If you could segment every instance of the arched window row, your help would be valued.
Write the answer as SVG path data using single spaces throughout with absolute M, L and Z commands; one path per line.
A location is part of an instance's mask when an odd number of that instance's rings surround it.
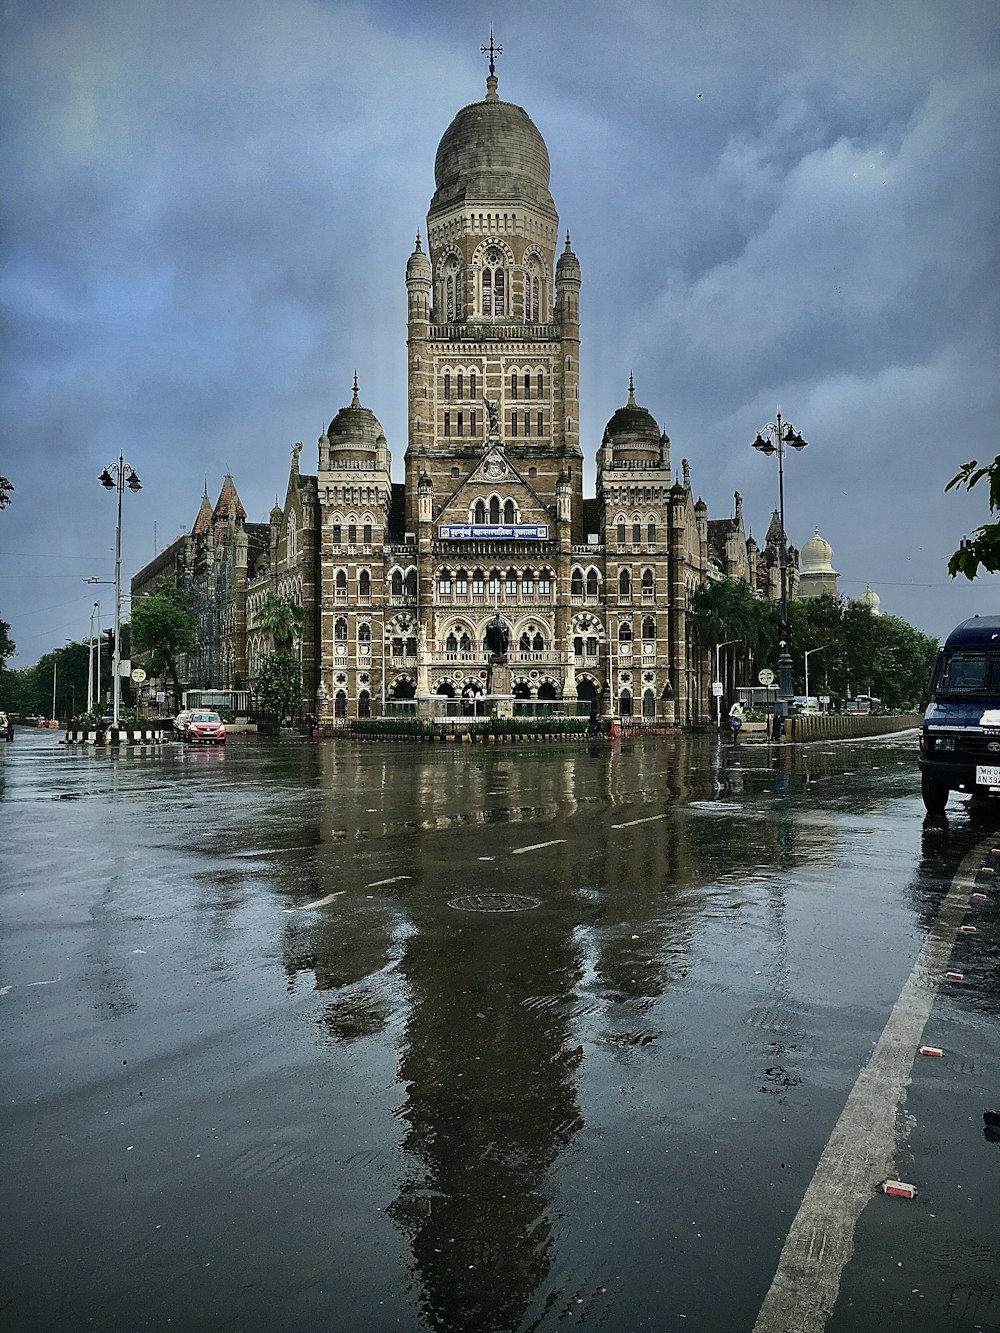
M 547 599 L 552 596 L 556 578 L 548 566 L 536 571 L 532 566 L 521 569 L 512 567 L 502 570 L 496 567 L 489 570 L 459 567 L 453 571 L 450 567 L 442 567 L 437 574 L 437 595 L 442 598 L 465 597 L 471 594 L 485 596 L 488 590 L 491 597 L 499 596 L 501 586 L 505 597 L 541 598 Z
M 335 513 L 332 518 L 330 526 L 330 540 L 332 545 L 337 546 L 343 545 L 354 546 L 360 545 L 368 546 L 372 544 L 374 529 L 374 520 L 369 512 L 359 517 L 354 513 L 347 514 Z
M 476 499 L 470 509 L 470 522 L 477 524 L 513 524 L 518 522 L 518 509 L 515 501 L 511 498 L 503 499 L 499 496 L 494 494 L 487 499 L 481 497 Z
M 619 546 L 630 544 L 635 547 L 644 544 L 655 545 L 657 540 L 657 523 L 654 515 L 648 514 L 641 516 L 637 514 L 628 515 L 620 514 L 615 519 L 616 541 Z
M 442 383 L 442 391 L 444 402 L 463 401 L 478 402 L 481 383 L 478 370 L 474 368 L 448 368 L 443 372 Z
M 600 596 L 601 582 L 599 572 L 593 566 L 584 571 L 581 567 L 574 567 L 571 573 L 571 597 L 583 597 L 585 593 L 588 598 L 596 598 Z
M 547 380 L 544 370 L 538 367 L 532 368 L 519 368 L 510 368 L 508 381 L 509 397 L 511 401 L 536 399 L 545 400 Z
M 390 595 L 395 598 L 400 598 L 404 597 L 415 598 L 417 594 L 417 571 L 415 567 L 411 567 L 405 570 L 395 566 L 390 573 Z

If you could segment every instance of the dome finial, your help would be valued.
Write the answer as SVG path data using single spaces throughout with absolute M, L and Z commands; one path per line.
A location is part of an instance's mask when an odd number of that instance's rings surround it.
M 487 97 L 491 100 L 498 100 L 495 57 L 503 54 L 502 44 L 494 44 L 493 26 L 491 21 L 489 46 L 481 44 L 481 54 L 489 56 L 489 77 L 487 81 Z
M 421 234 L 419 228 L 416 233 L 415 244 L 415 251 L 419 253 L 422 249 L 421 240 Z
M 632 371 L 630 369 L 629 384 L 629 389 L 628 406 L 637 406 L 634 394 L 634 379 Z
M 354 374 L 352 407 L 360 407 L 359 390 L 357 372 L 355 368 Z
M 568 228 L 566 232 L 565 243 L 565 251 L 570 253 L 571 249 L 571 237 Z

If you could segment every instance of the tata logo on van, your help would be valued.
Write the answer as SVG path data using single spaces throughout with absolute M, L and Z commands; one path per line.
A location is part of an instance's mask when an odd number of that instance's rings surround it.
M 1000 741 L 992 741 L 987 744 L 986 749 L 991 752 L 996 752 L 1000 751 Z

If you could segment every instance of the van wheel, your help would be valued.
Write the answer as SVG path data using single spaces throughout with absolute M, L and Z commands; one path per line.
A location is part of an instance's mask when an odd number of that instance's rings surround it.
M 942 813 L 946 806 L 949 794 L 949 788 L 945 783 L 924 773 L 921 776 L 921 792 L 925 809 L 930 813 Z

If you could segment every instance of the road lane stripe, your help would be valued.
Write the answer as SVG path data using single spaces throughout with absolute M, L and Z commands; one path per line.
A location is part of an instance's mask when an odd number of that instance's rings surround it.
M 328 895 L 322 899 L 306 904 L 295 910 L 303 911 L 327 905 L 347 891 L 338 891 Z
M 913 1061 L 968 906 L 970 890 L 982 857 L 982 843 L 964 858 L 870 1058 L 852 1088 L 843 1111 L 827 1143 L 784 1244 L 775 1276 L 755 1322 L 753 1333 L 823 1333 L 837 1299 L 842 1271 L 853 1255 L 855 1223 L 883 1180 L 894 1175 L 897 1111 L 910 1078 Z
M 412 876 L 406 875 L 399 875 L 370 883 L 364 887 L 378 887 L 388 885 L 399 882 L 412 879 Z
M 512 850 L 512 855 L 518 855 L 556 845 L 564 843 L 566 839 L 554 839 L 546 842 L 525 846 Z
M 615 824 L 610 827 L 614 830 L 629 828 L 634 826 L 651 822 L 655 822 L 667 818 L 667 814 L 663 813 L 656 815 L 637 819 L 627 822 L 619 824 Z

